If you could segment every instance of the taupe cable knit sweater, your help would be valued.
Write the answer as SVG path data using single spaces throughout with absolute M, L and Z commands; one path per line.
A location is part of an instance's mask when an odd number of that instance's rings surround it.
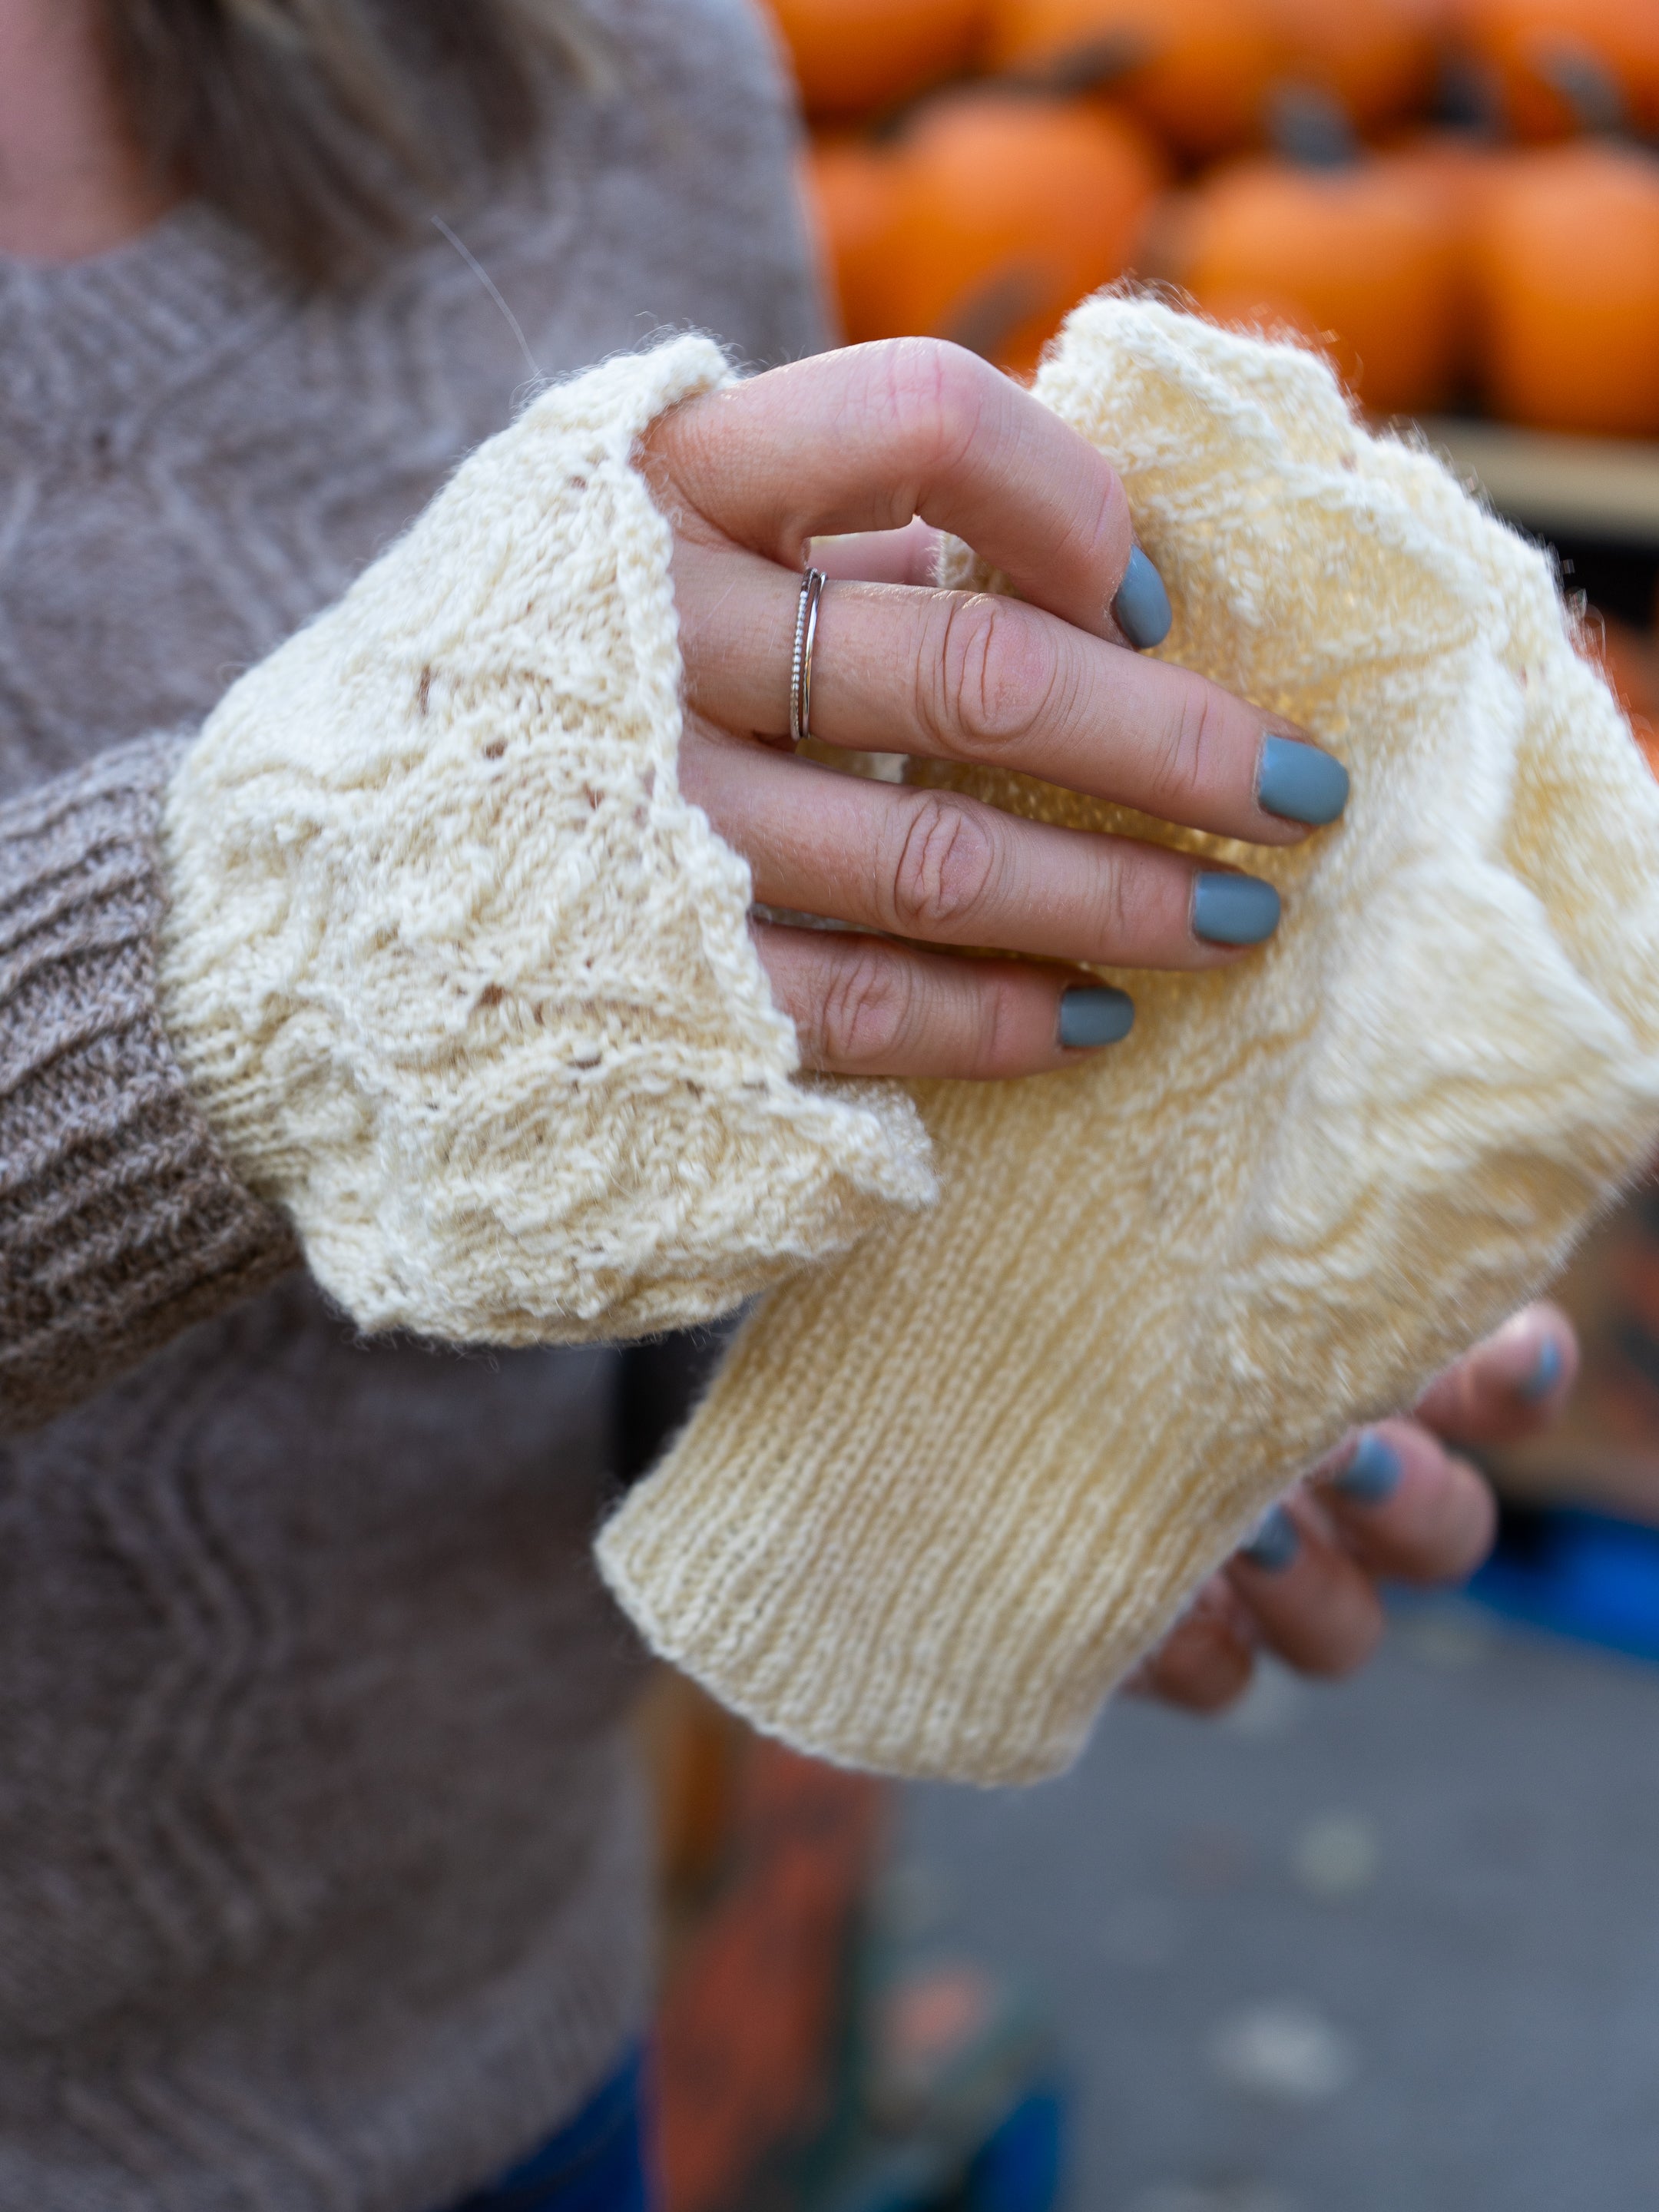
M 635 1648 L 597 1585 L 586 1550 L 607 1455 L 612 1356 L 532 1352 L 484 1360 L 353 1340 L 305 1280 L 286 1231 L 228 1169 L 179 1075 L 154 1009 L 155 825 L 178 750 L 230 680 L 323 605 L 418 510 L 464 452 L 507 420 L 528 372 L 516 341 L 471 270 L 435 235 L 358 297 L 297 302 L 243 239 L 190 209 L 127 251 L 67 269 L 0 268 L 0 2203 L 41 2212 L 427 2211 L 526 2151 L 592 2087 L 641 2014 L 643 1929 L 638 1823 L 617 1723 Z M 631 0 L 608 11 L 627 67 L 614 99 L 561 98 L 536 179 L 455 219 L 522 323 L 539 370 L 565 372 L 672 324 L 695 321 L 758 362 L 810 350 L 821 339 L 770 60 L 738 0 Z

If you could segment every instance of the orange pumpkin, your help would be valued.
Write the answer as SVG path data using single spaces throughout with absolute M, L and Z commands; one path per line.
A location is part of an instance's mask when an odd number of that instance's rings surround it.
M 805 189 L 826 270 L 837 304 L 842 334 L 851 343 L 881 335 L 882 269 L 896 216 L 900 162 L 893 152 L 862 139 L 820 137 L 812 143 L 806 155 Z
M 1271 14 L 1272 0 L 991 0 L 987 53 L 992 66 L 1012 71 L 1083 75 L 1097 65 L 1110 98 L 1125 102 L 1179 150 L 1200 159 L 1249 143 L 1261 135 L 1265 97 L 1279 70 L 1281 47 Z
M 1565 135 L 1595 118 L 1583 112 L 1597 105 L 1596 73 L 1614 88 L 1631 121 L 1650 131 L 1659 128 L 1659 8 L 1653 0 L 1459 0 L 1459 27 L 1462 43 L 1498 94 L 1505 121 L 1522 137 L 1540 140 Z M 1574 94 L 1575 78 L 1583 88 Z
M 1439 0 L 1273 0 L 1272 15 L 1283 50 L 1282 67 L 1286 76 L 1334 94 L 1357 125 L 1370 131 L 1422 108 L 1433 91 L 1446 12 Z
M 1122 273 L 1132 258 L 1141 225 L 1164 179 L 1161 158 L 1133 120 L 1090 100 L 1049 101 L 988 89 L 944 96 L 923 111 L 900 143 L 893 214 L 868 295 L 883 334 L 923 333 L 952 337 L 1018 374 L 1033 370 L 1042 349 L 1075 301 Z
M 793 64 L 804 107 L 814 118 L 849 120 L 865 118 L 908 99 L 969 66 L 982 33 L 984 0 L 769 0 Z
M 1475 243 L 1485 194 L 1505 173 L 1510 156 L 1510 149 L 1462 131 L 1432 130 L 1408 135 L 1395 142 L 1388 150 L 1395 176 L 1413 181 L 1442 217 L 1455 273 L 1454 317 L 1455 329 L 1454 396 L 1467 392 L 1475 382 L 1478 352 L 1478 315 L 1476 304 Z
M 1482 191 L 1473 243 L 1483 387 L 1492 411 L 1516 422 L 1565 430 L 1635 436 L 1659 434 L 1659 161 L 1642 152 L 1591 141 L 1516 153 Z
M 1202 310 L 1223 322 L 1249 328 L 1287 328 L 1329 352 L 1342 376 L 1369 410 L 1380 416 L 1433 409 L 1449 399 L 1457 374 L 1460 333 L 1458 232 L 1453 209 L 1409 160 L 1380 154 L 1340 167 L 1316 170 L 1273 159 L 1249 159 L 1213 173 L 1185 201 L 1176 232 L 1174 274 Z

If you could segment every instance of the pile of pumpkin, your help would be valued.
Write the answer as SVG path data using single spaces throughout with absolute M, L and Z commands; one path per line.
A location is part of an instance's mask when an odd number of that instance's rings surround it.
M 921 331 L 950 337 L 1024 375 L 1076 299 L 1127 273 L 1172 284 L 1220 320 L 1299 331 L 1328 350 L 1366 408 L 1383 417 L 1476 404 L 1511 422 L 1616 436 L 1659 433 L 1659 0 L 771 0 L 812 127 L 809 187 L 849 340 Z

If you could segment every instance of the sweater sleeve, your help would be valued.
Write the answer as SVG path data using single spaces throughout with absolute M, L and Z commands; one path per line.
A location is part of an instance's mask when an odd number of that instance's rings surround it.
M 214 1139 L 167 1038 L 156 1009 L 155 946 L 163 900 L 155 842 L 164 792 L 186 741 L 159 737 L 124 746 L 0 809 L 0 1431 L 29 1427 L 91 1393 L 184 1328 L 254 1290 L 296 1262 L 297 1249 L 283 1218 L 250 1193 Z

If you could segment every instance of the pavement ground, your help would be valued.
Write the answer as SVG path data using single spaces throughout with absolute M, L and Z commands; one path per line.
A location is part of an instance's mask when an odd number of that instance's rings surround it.
M 916 1785 L 902 1794 L 893 1886 L 905 1911 L 951 1926 L 987 1959 L 1040 1984 L 1060 2024 L 1076 2101 L 1069 2212 L 1639 2212 L 1659 2204 L 1659 1668 L 1516 1631 L 1462 1600 L 1402 1608 L 1376 1664 L 1357 1682 L 1313 1686 L 1272 1667 L 1233 1717 L 1208 1723 L 1126 1700 L 1110 1711 L 1079 1766 L 1060 1781 L 1018 1793 Z

